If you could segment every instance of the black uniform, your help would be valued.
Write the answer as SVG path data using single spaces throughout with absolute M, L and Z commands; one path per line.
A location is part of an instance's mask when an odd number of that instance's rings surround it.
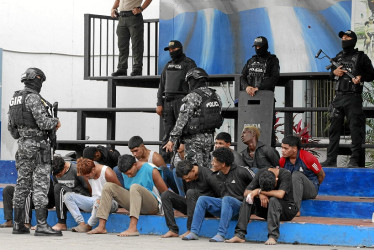
M 357 166 L 362 150 L 362 144 L 365 140 L 365 118 L 362 107 L 362 100 L 363 81 L 374 81 L 374 70 L 371 61 L 367 55 L 356 49 L 351 49 L 351 50 L 338 53 L 336 57 L 333 60 L 343 65 L 343 69 L 347 69 L 355 76 L 361 76 L 361 84 L 354 84 L 349 76 L 345 74 L 341 77 L 337 77 L 332 73 L 337 67 L 331 67 L 331 77 L 336 81 L 335 92 L 335 97 L 331 104 L 329 109 L 330 113 L 329 144 L 327 151 L 327 158 L 329 162 L 335 162 L 338 154 L 340 136 L 344 122 L 344 118 L 346 115 L 349 126 L 351 132 L 352 144 L 351 148 L 352 152 L 351 162 L 354 162 Z
M 184 84 L 186 73 L 191 69 L 196 67 L 196 63 L 192 59 L 187 57 L 183 53 L 174 60 L 169 61 L 164 68 L 161 77 L 158 91 L 157 96 L 157 106 L 163 106 L 163 111 L 162 116 L 164 128 L 164 135 L 162 141 L 163 142 L 162 146 L 166 144 L 169 139 L 169 135 L 175 124 L 178 117 L 180 108 L 182 104 L 182 98 L 189 93 L 188 84 Z
M 262 56 L 255 55 L 247 61 L 242 71 L 242 89 L 245 90 L 249 86 L 258 88 L 258 90 L 269 90 L 274 92 L 275 86 L 279 79 L 280 71 L 279 61 L 276 55 L 271 54 L 267 52 Z M 271 146 L 275 146 L 276 141 L 274 128 L 273 127 L 272 135 Z M 273 125 L 275 124 L 275 114 L 274 112 Z

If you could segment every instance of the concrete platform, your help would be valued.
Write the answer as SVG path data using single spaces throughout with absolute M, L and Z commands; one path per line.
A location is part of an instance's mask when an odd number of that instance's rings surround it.
M 33 232 L 29 235 L 15 235 L 11 234 L 11 229 L 0 229 L 0 235 L 1 249 L 14 250 L 28 250 L 32 249 L 45 250 L 75 249 L 86 250 L 97 250 L 110 249 L 114 250 L 119 249 L 133 250 L 146 249 L 158 250 L 175 249 L 181 250 L 202 249 L 227 250 L 229 249 L 242 250 L 262 250 L 267 248 L 277 250 L 352 250 L 357 248 L 350 247 L 320 246 L 303 245 L 279 244 L 275 246 L 266 246 L 262 243 L 248 242 L 240 244 L 214 243 L 209 242 L 207 238 L 202 238 L 196 241 L 184 241 L 179 238 L 175 238 L 163 239 L 156 235 L 142 235 L 138 237 L 119 237 L 115 234 L 93 235 L 82 234 L 70 232 L 63 232 L 63 237 L 37 237 L 33 236 Z

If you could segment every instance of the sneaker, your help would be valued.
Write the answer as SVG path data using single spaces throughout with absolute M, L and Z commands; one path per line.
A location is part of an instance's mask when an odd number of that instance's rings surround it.
M 113 75 L 111 76 L 127 76 L 127 70 L 123 69 L 119 69 L 111 74 Z
M 142 74 L 142 70 L 138 70 L 136 69 L 132 71 L 130 75 L 133 76 L 141 76 Z

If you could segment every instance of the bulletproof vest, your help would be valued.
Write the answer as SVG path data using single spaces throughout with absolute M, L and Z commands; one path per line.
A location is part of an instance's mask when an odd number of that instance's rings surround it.
M 178 64 L 170 63 L 167 65 L 166 76 L 165 89 L 165 93 L 180 94 L 188 94 L 183 89 L 184 80 L 185 76 L 184 68 L 182 62 Z
M 263 81 L 265 77 L 268 57 L 264 58 L 258 57 L 259 56 L 255 56 L 250 59 L 250 60 L 248 64 L 248 71 L 247 80 L 250 86 L 257 87 L 261 86 L 260 85 Z
M 34 118 L 31 112 L 32 111 L 26 111 L 26 109 L 25 100 L 28 94 L 33 93 L 25 90 L 21 90 L 15 92 L 12 99 L 11 100 L 9 106 L 9 116 L 10 121 L 13 126 L 26 126 L 32 128 L 38 128 L 38 127 Z
M 363 87 L 358 84 L 355 85 L 352 81 L 352 79 L 346 74 L 342 75 L 344 76 L 338 78 L 335 88 L 336 91 L 345 92 L 351 92 L 362 93 L 362 91 Z M 352 55 L 343 57 L 343 53 L 337 54 L 339 55 L 335 58 L 337 59 L 337 63 L 342 65 L 343 67 L 342 68 L 350 72 L 354 75 L 355 75 L 355 71 L 358 59 L 360 52 L 357 52 L 353 54 Z
M 202 102 L 200 108 L 194 113 L 192 117 L 187 123 L 184 129 L 183 134 L 188 135 L 193 135 L 198 133 L 213 132 L 216 128 L 220 128 L 223 122 L 223 118 L 221 114 L 221 105 L 217 95 L 213 89 L 209 89 L 211 92 L 210 96 L 203 91 L 204 90 L 198 89 L 191 91 L 196 93 L 202 97 Z

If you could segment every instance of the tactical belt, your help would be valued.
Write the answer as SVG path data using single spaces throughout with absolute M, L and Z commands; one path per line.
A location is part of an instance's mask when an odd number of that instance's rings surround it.
M 336 91 L 335 95 L 337 96 L 352 95 L 357 96 L 355 95 L 360 96 L 361 96 L 361 93 L 359 93 L 351 91 Z
M 195 134 L 191 135 L 183 135 L 182 138 L 185 139 L 190 139 L 197 134 L 204 134 L 206 133 L 211 134 L 213 135 L 215 131 L 213 130 L 203 130 L 205 131 L 201 131 Z
M 183 98 L 185 95 L 172 95 L 168 96 L 165 96 L 165 101 L 168 102 L 169 102 L 174 100 Z
M 41 142 L 39 141 L 47 140 L 47 137 L 43 136 L 31 136 L 29 137 L 23 137 L 26 139 L 31 139 L 37 141 L 38 141 Z
M 119 16 L 124 17 L 134 16 L 135 15 L 131 12 L 133 11 L 120 11 Z

